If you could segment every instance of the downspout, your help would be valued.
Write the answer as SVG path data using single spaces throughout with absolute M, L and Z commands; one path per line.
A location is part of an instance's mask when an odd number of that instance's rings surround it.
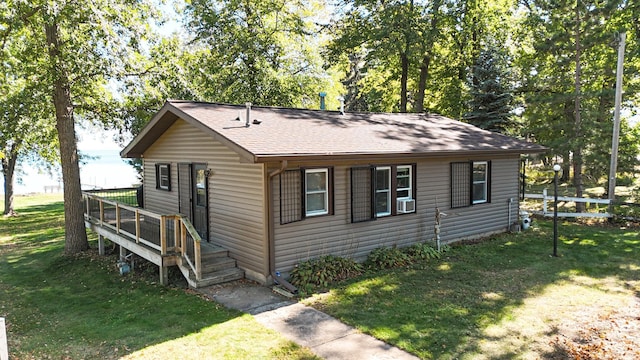
M 268 220 L 268 252 L 269 272 L 275 282 L 281 285 L 294 294 L 297 293 L 298 289 L 283 278 L 275 270 L 275 238 L 273 222 L 274 214 L 274 207 L 272 187 L 272 179 L 286 170 L 288 164 L 288 160 L 282 160 L 280 168 L 273 171 L 268 174 L 268 198 L 269 204 L 268 209 L 269 213 Z

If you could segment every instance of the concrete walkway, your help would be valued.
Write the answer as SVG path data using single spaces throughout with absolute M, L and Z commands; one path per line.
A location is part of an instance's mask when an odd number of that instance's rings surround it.
M 225 285 L 219 285 L 198 289 L 202 293 L 227 307 L 239 310 L 253 315 L 255 319 L 266 327 L 278 331 L 286 338 L 302 346 L 310 348 L 316 355 L 328 360 L 355 359 L 419 359 L 413 355 L 387 344 L 368 335 L 362 334 L 355 329 L 326 314 L 277 294 L 269 288 L 248 282 L 240 281 Z

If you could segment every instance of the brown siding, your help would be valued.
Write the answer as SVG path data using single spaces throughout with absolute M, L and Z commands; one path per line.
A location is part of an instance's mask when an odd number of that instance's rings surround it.
M 274 225 L 276 264 L 276 270 L 286 273 L 298 262 L 325 255 L 331 254 L 363 260 L 369 251 L 382 246 L 407 246 L 417 242 L 435 241 L 434 232 L 435 210 L 436 206 L 447 215 L 443 217 L 441 228 L 441 242 L 446 243 L 468 238 L 477 237 L 507 230 L 508 221 L 508 199 L 513 197 L 512 212 L 512 222 L 516 221 L 518 198 L 518 158 L 484 158 L 472 159 L 467 158 L 437 159 L 417 162 L 416 173 L 417 180 L 416 213 L 384 217 L 373 221 L 358 223 L 350 223 L 350 165 L 334 166 L 335 182 L 334 194 L 335 204 L 335 215 L 315 217 L 280 226 L 279 215 L 279 176 L 273 179 L 274 207 Z M 470 161 L 492 160 L 491 185 L 491 203 L 455 209 L 450 209 L 450 162 L 455 161 Z M 392 164 L 407 164 L 400 160 Z
M 178 212 L 178 163 L 206 163 L 212 173 L 209 179 L 209 229 L 211 241 L 229 250 L 231 256 L 238 261 L 238 266 L 252 273 L 266 275 L 268 271 L 266 248 L 265 201 L 264 188 L 263 165 L 242 163 L 238 155 L 200 130 L 181 120 L 177 120 L 145 153 L 144 173 L 145 179 L 145 207 L 152 211 L 170 214 Z M 163 191 L 155 188 L 155 163 L 171 163 L 171 192 Z

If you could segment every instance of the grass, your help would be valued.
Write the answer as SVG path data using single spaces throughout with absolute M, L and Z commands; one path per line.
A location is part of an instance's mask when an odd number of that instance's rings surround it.
M 228 309 L 184 289 L 161 286 L 142 276 L 121 277 L 116 269 L 114 257 L 98 256 L 95 249 L 78 256 L 64 256 L 63 204 L 59 194 L 16 198 L 17 217 L 0 217 L 0 316 L 6 319 L 9 350 L 11 359 L 112 359 L 124 357 L 130 359 L 180 358 L 191 359 L 214 358 L 223 359 L 308 359 L 315 358 L 310 351 L 286 340 L 277 333 L 263 327 L 248 315 Z M 96 247 L 95 241 L 91 241 L 92 248 Z
M 637 229 L 579 225 L 574 223 L 561 223 L 560 228 L 559 257 L 552 257 L 552 224 L 547 221 L 537 221 L 529 231 L 518 234 L 506 234 L 474 244 L 457 245 L 441 259 L 390 271 L 379 272 L 346 282 L 327 293 L 308 298 L 306 302 L 365 332 L 426 359 L 460 359 L 569 358 L 580 345 L 574 343 L 581 329 L 588 328 L 589 323 L 621 309 L 637 309 L 640 292 L 640 235 Z M 640 320 L 637 313 L 629 320 Z

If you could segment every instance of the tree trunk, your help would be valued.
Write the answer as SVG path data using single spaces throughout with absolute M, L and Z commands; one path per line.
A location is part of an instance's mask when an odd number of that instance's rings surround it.
M 420 68 L 419 82 L 418 87 L 418 91 L 416 95 L 415 104 L 415 112 L 420 113 L 424 112 L 424 102 L 426 87 L 426 82 L 428 78 L 430 64 L 431 58 L 430 54 L 425 54 L 423 58 Z
M 64 189 L 65 229 L 65 253 L 69 255 L 85 251 L 89 248 L 84 222 L 84 218 L 76 138 L 70 88 L 67 74 L 61 57 L 57 23 L 54 21 L 45 25 L 46 36 L 50 61 L 52 67 L 53 83 L 53 99 L 56 115 L 56 125 L 60 147 L 60 152 Z
M 436 42 L 435 38 L 438 31 L 439 9 L 443 1 L 438 0 L 433 3 L 432 8 L 430 25 L 428 39 L 430 43 L 427 48 L 424 48 L 424 52 L 420 70 L 418 89 L 415 99 L 415 112 L 420 113 L 424 112 L 424 101 L 426 89 L 426 83 L 429 77 L 429 71 L 430 63 L 433 57 L 434 50 L 433 47 Z
M 10 216 L 15 215 L 14 206 L 14 186 L 15 168 L 17 160 L 17 153 L 16 149 L 14 145 L 2 160 L 2 168 L 4 180 L 4 208 L 3 215 Z
M 406 52 L 400 55 L 401 61 L 401 92 L 400 109 L 399 109 L 401 113 L 407 113 L 407 104 L 408 82 L 408 78 L 409 60 Z
M 581 104 L 581 50 L 580 27 L 580 19 L 579 0 L 576 3 L 576 12 L 575 47 L 576 52 L 575 55 L 575 113 L 575 133 L 573 157 L 574 183 L 576 191 L 576 197 L 583 197 L 583 182 L 582 169 L 583 165 L 582 150 L 582 141 Z M 576 203 L 576 212 L 585 212 L 585 203 Z

